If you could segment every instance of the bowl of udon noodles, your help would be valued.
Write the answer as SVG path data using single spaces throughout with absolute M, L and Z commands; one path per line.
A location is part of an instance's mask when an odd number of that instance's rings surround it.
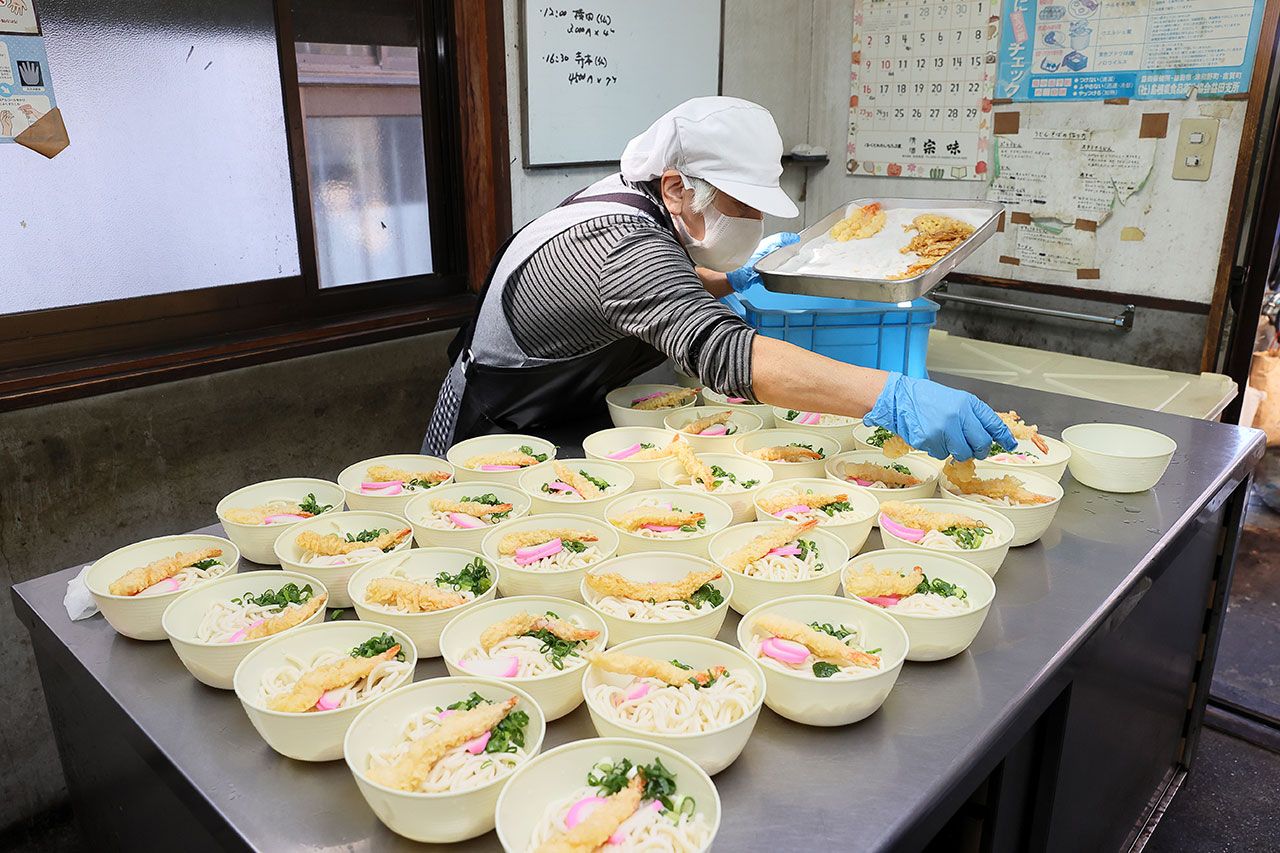
M 472 481 L 445 485 L 410 500 L 404 511 L 412 529 L 415 543 L 420 547 L 452 547 L 478 551 L 483 538 L 491 531 L 529 513 L 531 506 L 530 497 L 514 485 L 491 482 Z
M 672 489 L 717 497 L 725 501 L 733 511 L 733 523 L 741 523 L 754 520 L 753 500 L 756 494 L 773 481 L 773 471 L 763 462 L 731 453 L 698 453 L 697 458 L 709 469 L 712 480 L 711 487 L 689 474 L 680 460 L 672 459 L 659 468 L 659 479 L 664 489 Z
M 418 655 L 411 639 L 397 629 L 371 622 L 346 620 L 311 625 L 272 638 L 247 654 L 234 671 L 233 682 L 235 693 L 256 731 L 273 750 L 294 760 L 319 762 L 340 759 L 346 730 L 360 710 L 372 700 L 412 681 Z
M 1019 441 L 1014 449 L 993 448 L 993 452 L 983 461 L 1005 473 L 1019 475 L 1024 472 L 1036 473 L 1056 481 L 1060 481 L 1073 457 L 1073 452 L 1070 446 L 1063 441 L 1044 434 L 1039 435 L 1048 447 L 1048 453 L 1043 453 L 1030 441 Z
M 958 556 L 903 549 L 889 549 L 868 552 L 852 559 L 841 573 L 845 596 L 879 607 L 903 626 L 910 640 L 906 660 L 933 661 L 954 656 L 967 649 L 985 621 L 995 594 L 995 583 L 986 572 Z
M 658 470 L 670 457 L 669 446 L 675 434 L 671 431 L 660 427 L 621 427 L 601 430 L 587 436 L 583 442 L 584 454 L 591 459 L 613 462 L 627 468 L 634 476 L 633 490 L 655 489 L 660 486 L 657 474 Z
M 609 502 L 632 489 L 636 476 L 630 469 L 619 463 L 594 459 L 557 459 L 549 469 L 545 466 L 523 473 L 518 486 L 531 500 L 531 514 L 558 513 L 570 513 L 603 519 L 605 509 Z
M 480 550 L 486 559 L 496 564 L 502 573 L 498 591 L 504 596 L 541 594 L 580 601 L 580 582 L 589 568 L 615 555 L 619 545 L 619 535 L 611 525 L 594 518 L 566 513 L 531 516 L 517 520 L 489 533 L 482 542 Z
M 741 753 L 755 727 L 766 693 L 766 681 L 760 665 L 742 650 L 714 639 L 677 635 L 656 635 L 618 644 L 602 654 L 594 655 L 583 675 L 582 688 L 595 730 L 601 737 L 633 737 L 659 743 L 684 753 L 712 776 L 729 766 Z
M 393 627 L 411 638 L 420 658 L 440 657 L 440 639 L 445 626 L 456 616 L 496 597 L 500 570 L 479 553 L 463 549 L 431 547 L 391 553 L 368 562 L 354 573 L 348 583 L 348 592 L 359 618 Z
M 715 638 L 723 624 L 734 591 L 732 579 L 707 559 L 679 553 L 654 551 L 617 557 L 591 568 L 582 578 L 581 594 L 586 605 L 599 614 L 607 625 L 610 642 L 615 644 L 655 634 L 677 634 Z
M 412 528 L 402 516 L 375 511 L 347 511 L 339 513 L 329 513 L 301 523 L 280 534 L 275 543 L 275 553 L 283 568 L 318 578 L 329 591 L 331 607 L 348 607 L 352 604 L 347 589 L 350 578 L 357 568 L 371 560 L 390 552 L 408 550 L 412 545 Z
M 556 458 L 556 445 L 544 439 L 524 434 L 492 434 L 467 439 L 452 446 L 446 453 L 446 460 L 454 466 L 455 480 L 460 483 L 472 481 L 499 482 L 515 487 L 524 471 L 534 467 L 546 465 Z
M 455 472 L 452 464 L 437 457 L 420 454 L 392 454 L 367 459 L 348 466 L 337 477 L 345 495 L 346 504 L 349 509 L 381 511 L 403 516 L 406 504 L 414 497 L 437 487 L 453 482 Z
M 328 596 L 326 586 L 314 577 L 288 570 L 248 572 L 218 579 L 184 593 L 164 611 L 163 629 L 180 660 L 197 681 L 218 689 L 232 689 L 235 669 L 247 654 L 271 638 L 324 620 Z
M 347 730 L 342 754 L 367 804 L 384 825 L 405 838 L 424 843 L 452 843 L 479 836 L 494 828 L 494 811 L 499 795 L 514 771 L 540 752 L 547 728 L 541 709 L 530 695 L 514 685 L 477 677 L 443 677 L 416 682 L 374 700 L 362 709 Z
M 854 449 L 853 429 L 862 422 L 859 418 L 827 413 L 808 412 L 774 406 L 772 410 L 776 428 L 799 431 L 811 434 L 825 435 L 839 442 L 841 452 Z
M 703 492 L 678 489 L 656 489 L 630 493 L 614 500 L 605 509 L 605 520 L 619 532 L 619 555 L 642 553 L 657 550 L 706 557 L 709 540 L 716 533 L 733 523 L 733 509 L 721 498 Z
M 879 608 L 858 600 L 834 596 L 802 595 L 765 602 L 743 616 L 736 631 L 739 645 L 761 668 L 768 687 L 765 703 L 779 715 L 804 725 L 839 726 L 858 722 L 875 712 L 885 701 L 896 682 L 909 649 L 909 639 L 904 627 Z
M 641 384 L 614 389 L 604 397 L 614 427 L 642 427 L 663 428 L 663 420 L 674 411 L 694 407 L 698 397 L 698 389 L 679 385 L 657 384 Z
M 840 453 L 840 442 L 828 436 L 791 429 L 767 429 L 739 437 L 733 446 L 734 451 L 739 455 L 762 462 L 772 470 L 774 483 L 786 480 L 804 478 L 820 478 L 825 476 L 825 464 L 828 459 Z
M 239 548 L 244 559 L 264 565 L 278 565 L 273 545 L 281 532 L 303 521 L 321 514 L 342 511 L 345 497 L 342 488 L 337 484 L 326 480 L 309 478 L 285 478 L 261 482 L 235 490 L 220 500 L 216 507 L 216 514 L 229 539 Z
M 814 520 L 799 523 L 786 521 L 762 521 L 732 526 L 715 536 L 709 546 L 711 560 L 725 570 L 734 585 L 729 607 L 741 614 L 766 601 L 791 595 L 808 594 L 834 595 L 839 587 L 840 571 L 849 559 L 851 551 L 841 538 L 819 528 Z
M 705 386 L 700 390 L 701 405 L 720 408 L 730 408 L 735 410 L 751 412 L 762 420 L 762 429 L 770 429 L 773 425 L 773 415 L 771 406 L 763 403 L 753 403 L 745 398 L 721 394 Z
M 994 576 L 1007 557 L 1014 535 L 1014 525 L 993 507 L 947 498 L 929 498 L 900 503 L 887 502 L 882 504 L 879 519 L 882 540 L 885 548 L 903 548 L 928 553 L 944 552 L 959 556 Z M 951 525 L 946 527 L 930 524 L 918 528 L 910 525 L 922 523 L 913 516 L 939 519 Z M 909 507 L 912 518 L 893 518 L 893 507 Z
M 827 479 L 815 478 L 793 480 L 772 484 L 759 492 L 754 499 L 755 519 L 761 521 L 783 521 L 800 523 L 816 519 L 819 528 L 840 538 L 853 554 L 858 552 L 868 537 L 878 513 L 879 502 L 857 489 L 844 487 Z
M 664 420 L 663 426 L 677 433 L 698 452 L 712 452 L 731 453 L 735 442 L 740 437 L 758 432 L 764 428 L 764 420 L 752 412 L 731 407 L 696 406 L 670 413 Z
M 221 537 L 203 534 L 184 534 L 153 538 L 122 547 L 103 556 L 93 563 L 85 574 L 85 584 L 105 619 L 117 633 L 133 639 L 153 641 L 166 639 L 161 617 L 167 608 L 181 594 L 238 571 L 240 552 L 232 542 Z
M 991 507 L 1010 521 L 1014 527 L 1011 548 L 1036 542 L 1050 528 L 1065 492 L 1057 481 L 1049 477 L 1027 471 L 1010 474 L 1006 469 L 977 461 L 974 466 L 977 482 L 953 483 L 944 472 L 940 477 L 939 484 L 946 497 L 961 501 Z
M 851 490 L 863 492 L 875 498 L 878 504 L 888 500 L 910 500 L 933 497 L 937 492 L 941 464 L 927 456 L 911 453 L 891 460 L 879 450 L 855 450 L 840 454 L 828 460 L 825 469 L 825 476 Z
M 608 845 L 603 849 L 670 851 L 701 853 L 710 849 L 721 821 L 721 803 L 714 784 L 706 772 L 681 752 L 653 742 L 630 738 L 591 738 L 568 743 L 541 754 L 520 767 L 497 800 L 496 833 L 505 853 L 534 853 L 541 849 L 557 849 L 573 829 L 611 798 L 626 798 L 627 809 L 620 808 L 617 822 L 608 826 Z
M 582 704 L 581 677 L 588 653 L 601 650 L 608 644 L 607 626 L 599 615 L 581 603 L 545 595 L 525 595 L 491 601 L 455 617 L 446 627 L 440 641 L 443 656 L 450 675 L 470 675 L 497 679 L 524 689 L 538 704 L 548 722 L 561 718 Z
M 845 450 L 862 450 L 881 451 L 887 441 L 891 440 L 895 434 L 889 430 L 882 427 L 864 424 L 860 420 L 853 428 L 854 446 Z M 908 454 L 925 458 L 931 458 L 925 451 L 917 450 L 908 446 Z

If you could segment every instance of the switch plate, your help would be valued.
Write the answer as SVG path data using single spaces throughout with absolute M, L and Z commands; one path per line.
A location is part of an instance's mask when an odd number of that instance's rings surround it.
M 1180 123 L 1172 177 L 1176 180 L 1206 181 L 1210 177 L 1220 121 L 1212 118 L 1186 118 Z

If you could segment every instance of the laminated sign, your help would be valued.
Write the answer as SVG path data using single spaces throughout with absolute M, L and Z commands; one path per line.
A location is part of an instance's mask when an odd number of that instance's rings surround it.
M 69 144 L 64 123 L 57 108 L 44 39 L 41 34 L 34 4 L 29 0 L 0 0 L 0 143 L 17 143 L 52 158 Z

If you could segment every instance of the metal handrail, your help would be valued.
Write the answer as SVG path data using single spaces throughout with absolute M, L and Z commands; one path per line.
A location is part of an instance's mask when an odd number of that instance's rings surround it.
M 1046 316 L 1101 324 L 1116 327 L 1126 331 L 1130 330 L 1134 327 L 1135 306 L 1131 304 L 1125 305 L 1122 313 L 1115 316 L 1099 315 L 1007 303 L 976 297 L 952 294 L 939 288 L 928 297 L 944 302 L 952 302 L 969 305 L 1009 310 L 1041 316 Z

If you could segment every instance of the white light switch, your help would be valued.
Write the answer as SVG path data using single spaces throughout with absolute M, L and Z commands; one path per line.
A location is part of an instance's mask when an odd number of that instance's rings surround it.
M 1189 133 L 1188 138 L 1189 143 L 1197 145 L 1203 144 L 1205 140 L 1204 132 L 1198 131 Z
M 1219 125 L 1219 120 L 1211 118 L 1186 118 L 1180 124 L 1172 176 L 1176 180 L 1206 181 L 1210 176 Z
M 1184 166 L 1190 168 L 1194 168 L 1201 165 L 1201 160 L 1198 156 L 1193 155 L 1185 157 Z

